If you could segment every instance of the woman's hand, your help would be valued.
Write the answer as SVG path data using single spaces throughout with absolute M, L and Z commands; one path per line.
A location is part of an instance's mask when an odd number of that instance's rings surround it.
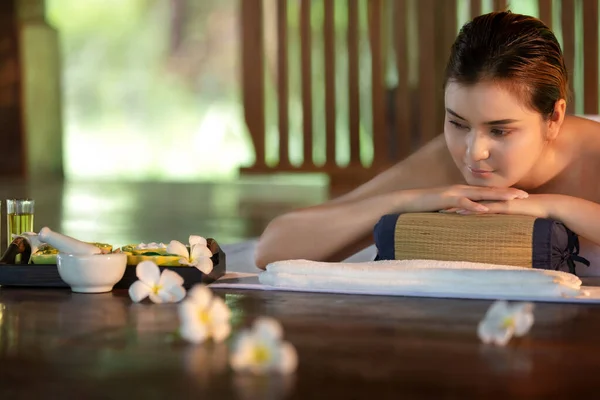
M 409 191 L 412 195 L 403 207 L 403 212 L 422 212 L 435 211 L 456 212 L 460 210 L 473 213 L 480 212 L 490 212 L 489 207 L 481 202 L 488 202 L 498 209 L 501 204 L 517 199 L 526 199 L 529 195 L 521 190 L 513 188 L 503 188 L 483 187 L 463 185 L 456 185 L 454 186 L 432 189 L 422 189 Z
M 484 201 L 480 203 L 489 209 L 486 211 L 474 211 L 461 208 L 454 210 L 454 212 L 464 215 L 477 214 L 503 214 L 524 215 L 542 218 L 549 218 L 551 203 L 551 195 L 532 195 L 524 199 L 516 199 L 512 201 Z

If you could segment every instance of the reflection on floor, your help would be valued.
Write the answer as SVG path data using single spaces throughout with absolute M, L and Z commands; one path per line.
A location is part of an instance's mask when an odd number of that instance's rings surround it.
M 188 235 L 195 234 L 214 238 L 221 244 L 233 243 L 258 236 L 273 217 L 292 209 L 319 203 L 327 199 L 328 193 L 327 187 L 321 182 L 283 184 L 278 181 L 267 182 L 248 179 L 225 183 L 103 183 L 58 182 L 30 183 L 0 182 L 0 198 L 2 202 L 2 246 L 4 250 L 6 239 L 6 198 L 33 198 L 36 202 L 34 227 L 37 232 L 44 226 L 82 240 L 108 243 L 119 246 L 124 244 L 157 241 L 167 242 L 173 239 L 187 242 Z

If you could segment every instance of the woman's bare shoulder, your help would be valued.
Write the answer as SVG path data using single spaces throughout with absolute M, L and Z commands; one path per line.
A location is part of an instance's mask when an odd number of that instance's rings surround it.
M 600 155 L 600 115 L 595 116 L 588 116 L 584 117 L 576 116 L 566 116 L 563 126 L 564 136 L 565 140 L 572 144 L 573 149 L 577 154 L 582 156 L 586 155 L 592 157 Z
M 583 134 L 589 133 L 594 134 L 600 134 L 600 115 L 588 115 L 582 116 L 570 115 L 566 115 L 563 125 L 564 129 L 571 131 L 572 130 L 582 130 Z
M 564 169 L 550 184 L 543 188 L 545 192 L 566 194 L 587 199 L 593 201 L 600 202 L 600 182 L 597 178 L 600 174 L 600 116 L 596 116 L 594 121 L 591 117 L 566 116 L 561 135 L 561 148 L 570 150 L 564 155 L 569 158 Z

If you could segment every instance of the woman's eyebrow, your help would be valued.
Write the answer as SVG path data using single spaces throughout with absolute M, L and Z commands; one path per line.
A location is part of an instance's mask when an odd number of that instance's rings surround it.
M 498 120 L 486 122 L 483 124 L 488 125 L 503 125 L 518 122 L 518 120 L 514 119 L 501 119 L 503 120 Z
M 446 108 L 446 111 L 450 114 L 462 120 L 467 121 L 466 119 L 462 117 L 452 110 L 448 108 Z
M 503 125 L 512 123 L 519 122 L 518 120 L 514 119 L 500 119 L 502 120 L 497 120 L 485 122 L 484 124 L 487 125 Z M 467 121 L 468 120 L 459 115 L 455 112 L 449 108 L 445 108 L 447 112 L 455 117 L 465 121 Z

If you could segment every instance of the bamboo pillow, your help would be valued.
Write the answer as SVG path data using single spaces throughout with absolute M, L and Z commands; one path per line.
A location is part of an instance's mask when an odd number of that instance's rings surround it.
M 578 237 L 563 224 L 555 220 L 515 215 L 477 215 L 465 216 L 453 214 L 433 213 L 410 213 L 384 215 L 374 228 L 374 237 L 379 260 L 400 260 L 415 259 L 474 262 L 556 270 L 566 270 L 575 274 L 574 260 L 589 265 L 588 261 L 578 256 L 579 248 Z

